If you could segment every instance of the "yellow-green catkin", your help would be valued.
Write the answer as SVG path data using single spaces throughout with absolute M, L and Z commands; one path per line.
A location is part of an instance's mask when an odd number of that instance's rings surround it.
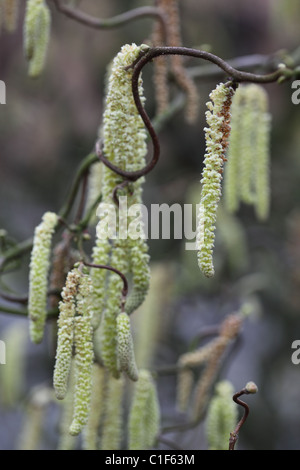
M 54 386 L 56 397 L 61 400 L 64 399 L 67 392 L 68 380 L 71 366 L 73 346 L 74 336 L 74 326 L 76 310 L 76 296 L 81 277 L 81 275 L 76 268 L 69 272 L 66 280 L 66 284 L 62 292 L 62 300 L 59 305 L 60 312 L 58 322 L 58 336 L 56 358 L 54 373 Z
M 49 8 L 44 0 L 27 0 L 26 11 L 24 26 L 24 45 L 25 55 L 29 63 L 29 68 L 28 73 L 31 78 L 36 78 L 40 76 L 44 68 L 46 59 L 51 29 L 51 14 Z
M 128 240 L 128 254 L 130 262 L 130 269 L 132 276 L 132 289 L 126 301 L 125 310 L 129 315 L 142 305 L 147 295 L 150 284 L 150 257 L 148 253 L 148 245 L 145 238 L 144 225 L 142 218 L 142 211 L 141 209 L 139 215 L 133 224 L 133 217 L 129 217 Z M 142 190 L 141 185 L 138 186 L 139 182 L 135 182 L 134 194 L 129 199 L 130 206 L 134 205 L 141 208 L 142 200 Z
M 269 216 L 270 202 L 270 173 L 269 175 L 271 117 L 268 111 L 268 97 L 263 87 L 257 84 L 240 85 L 233 100 L 232 111 L 232 129 L 228 152 L 228 164 L 226 168 L 225 179 L 225 200 L 227 209 L 231 212 L 235 212 L 239 207 L 240 202 L 254 206 L 256 214 L 258 219 L 264 221 Z
M 256 215 L 259 220 L 264 221 L 268 218 L 270 210 L 270 140 L 271 120 L 271 116 L 266 110 L 264 104 L 266 101 L 266 97 L 262 97 L 261 100 L 262 110 L 259 114 L 257 126 L 256 147 L 255 170 L 255 191 L 256 195 L 255 202 L 255 209 Z
M 226 381 L 222 381 L 217 384 L 215 393 L 209 405 L 206 422 L 206 434 L 208 442 L 209 450 L 229 450 L 229 442 L 230 434 L 235 428 L 238 418 L 237 406 L 232 399 L 234 392 L 234 388 L 230 382 Z
M 13 32 L 16 30 L 18 22 L 20 4 L 20 0 L 1 0 L 3 5 L 2 6 L 2 10 L 5 28 L 8 32 Z
M 92 315 L 92 305 L 91 300 L 92 286 L 91 281 L 89 276 L 83 275 L 80 280 L 78 292 L 76 299 L 76 312 L 74 324 L 75 367 L 75 386 L 74 409 L 74 414 L 72 423 L 70 427 L 70 435 L 78 435 L 86 424 L 89 417 L 92 388 L 92 370 L 94 357 L 93 346 L 93 331 L 91 323 Z
M 146 370 L 141 370 L 140 372 L 139 381 L 136 383 L 134 393 L 129 419 L 129 450 L 146 450 L 154 445 L 156 439 L 159 431 L 160 421 L 160 411 L 156 388 L 152 378 L 150 372 Z
M 243 101 L 243 94 L 244 87 L 238 87 L 232 101 L 231 112 L 231 132 L 229 138 L 229 144 L 227 154 L 228 163 L 226 164 L 224 182 L 224 197 L 226 209 L 232 214 L 238 210 L 240 203 L 240 186 L 239 181 L 241 177 L 240 168 L 241 154 L 240 141 L 241 125 L 243 113 L 243 109 L 242 105 Z M 250 163 L 251 161 L 251 154 L 250 156 Z M 247 149 L 245 149 L 246 153 Z
M 123 414 L 122 401 L 124 390 L 124 381 L 123 377 L 116 379 L 110 376 L 108 383 L 104 407 L 104 415 L 102 427 L 102 433 L 100 447 L 101 450 L 120 450 L 124 433 L 123 428 Z
M 204 163 L 204 168 L 201 181 L 202 185 L 201 198 L 198 215 L 197 228 L 197 238 L 198 260 L 199 267 L 206 277 L 211 277 L 214 275 L 213 256 L 213 251 L 215 236 L 215 225 L 216 221 L 218 204 L 221 196 L 221 186 L 223 166 L 225 156 L 225 152 L 230 129 L 230 109 L 231 101 L 234 91 L 232 88 L 221 83 L 211 92 L 210 97 L 211 101 L 207 103 L 208 110 L 206 113 L 206 119 L 209 127 L 205 128 L 206 144 L 206 151 Z
M 111 273 L 108 284 L 108 290 L 109 294 L 107 300 L 100 327 L 100 354 L 104 365 L 112 374 L 115 378 L 119 377 L 118 359 L 117 352 L 117 317 L 120 312 L 121 307 L 123 282 L 119 275 Z M 114 246 L 111 259 L 111 265 L 116 268 L 122 273 L 126 273 L 128 264 L 127 262 L 126 255 L 124 257 L 124 240 L 116 240 Z
M 88 186 L 88 190 L 86 206 L 86 211 L 90 210 L 94 206 L 101 196 L 102 190 L 102 183 L 103 163 L 100 161 L 92 165 L 90 172 Z M 90 220 L 90 224 L 96 225 L 97 222 L 96 211 Z
M 83 450 L 97 450 L 99 446 L 99 428 L 102 416 L 104 410 L 105 390 L 105 386 L 107 377 L 107 373 L 104 368 L 95 363 L 93 366 L 92 383 L 92 391 L 90 411 L 87 424 L 83 431 Z
M 136 364 L 134 352 L 133 338 L 132 338 L 130 321 L 129 317 L 126 312 L 121 312 L 117 317 L 117 345 L 118 367 L 121 372 L 125 372 L 131 380 L 136 381 L 138 380 L 138 370 Z
M 30 334 L 31 338 L 34 343 L 40 343 L 43 339 L 46 317 L 48 276 L 50 265 L 50 254 L 52 237 L 58 220 L 57 215 L 51 212 L 48 212 L 43 215 L 42 222 L 36 227 L 34 235 L 33 246 L 31 256 L 29 278 L 29 294 L 28 309 L 30 321 Z

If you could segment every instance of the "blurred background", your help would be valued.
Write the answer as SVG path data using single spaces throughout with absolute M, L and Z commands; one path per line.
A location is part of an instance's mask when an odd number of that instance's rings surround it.
M 260 393 L 247 399 L 251 409 L 250 417 L 241 433 L 239 444 L 240 449 L 300 449 L 300 367 L 291 363 L 292 342 L 300 338 L 300 132 L 300 107 L 291 103 L 291 83 L 266 85 L 272 116 L 271 214 L 266 223 L 257 222 L 252 207 L 242 206 L 235 218 L 222 218 L 237 242 L 231 243 L 221 230 L 217 232 L 215 256 L 216 274 L 214 280 L 205 280 L 199 270 L 195 252 L 187 252 L 181 240 L 150 240 L 150 252 L 155 272 L 162 276 L 167 289 L 162 302 L 151 367 L 159 367 L 174 364 L 189 347 L 196 333 L 206 326 L 219 324 L 227 314 L 234 312 L 245 298 L 252 303 L 254 314 L 245 320 L 239 345 L 228 355 L 219 376 L 230 380 L 238 391 L 250 380 L 256 381 Z M 0 228 L 18 242 L 30 237 L 45 211 L 58 211 L 64 201 L 79 163 L 93 149 L 103 110 L 106 67 L 124 43 L 141 43 L 150 38 L 153 26 L 152 19 L 143 19 L 114 30 L 92 30 L 66 18 L 54 9 L 52 1 L 48 2 L 52 12 L 52 35 L 46 67 L 42 77 L 36 80 L 28 78 L 22 43 L 22 24 L 26 2 L 22 2 L 17 31 L 11 35 L 3 29 L 0 38 L 0 79 L 6 82 L 8 104 L 0 106 Z M 180 2 L 184 46 L 200 48 L 209 44 L 210 51 L 226 59 L 252 54 L 271 55 L 295 50 L 299 45 L 300 3 L 296 0 L 188 0 Z M 203 129 L 205 106 L 210 92 L 219 80 L 196 80 L 200 96 L 200 109 L 198 121 L 192 125 L 185 123 L 183 111 L 179 111 L 160 131 L 162 154 L 160 163 L 146 179 L 144 195 L 145 205 L 194 202 L 200 195 L 200 179 L 205 146 Z M 14 347 L 7 350 L 7 364 L 19 353 L 19 366 L 9 372 L 20 383 L 15 385 L 15 395 L 7 392 L 3 379 L 0 383 L 0 450 L 18 448 L 32 389 L 43 384 L 51 386 L 55 350 L 50 325 L 47 339 L 39 346 L 30 345 L 27 334 L 27 319 L 0 313 L 0 339 L 8 343 L 12 330 L 16 329 L 19 335 Z M 105 18 L 152 2 L 128 0 L 82 0 L 79 4 L 84 11 Z M 164 423 L 175 424 L 182 419 L 175 406 L 175 377 L 168 375 L 157 378 Z M 39 444 L 40 449 L 56 449 L 59 410 L 52 403 L 47 411 Z M 205 449 L 207 445 L 202 425 L 195 430 L 169 436 L 184 449 Z M 4 276 L 3 282 L 21 295 L 28 292 L 28 255 L 17 270 Z M 147 109 L 151 117 L 155 112 L 152 79 L 153 66 L 149 65 L 144 74 Z M 186 67 L 200 65 L 197 61 L 186 59 Z M 162 289 L 160 282 L 154 283 L 159 297 Z M 4 368 L 9 366 L 0 365 L 0 379 Z M 93 238 L 95 229 L 88 230 Z

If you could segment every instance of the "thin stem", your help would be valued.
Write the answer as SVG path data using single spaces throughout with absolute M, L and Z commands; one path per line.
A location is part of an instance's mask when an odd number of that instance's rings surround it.
M 80 201 L 78 206 L 77 215 L 76 215 L 74 223 L 78 224 L 82 218 L 84 211 L 87 193 L 88 184 L 89 168 L 83 173 L 83 178 L 82 185 Z
M 126 277 L 122 272 L 117 269 L 110 266 L 104 265 L 94 264 L 83 261 L 83 263 L 84 265 L 92 268 L 101 269 L 105 269 L 111 271 L 120 276 L 123 282 L 123 286 L 122 295 L 123 299 L 126 299 L 128 292 L 128 282 Z
M 7 314 L 10 314 L 22 316 L 28 316 L 28 311 L 26 310 L 21 310 L 3 305 L 0 304 L 0 311 Z M 58 316 L 58 310 L 56 309 L 52 309 L 47 312 L 47 319 L 50 319 Z
M 61 0 L 52 0 L 58 11 L 59 11 L 69 18 L 76 21 L 81 24 L 94 29 L 110 29 L 123 26 L 132 21 L 143 18 L 154 18 L 160 22 L 166 38 L 167 34 L 167 22 L 163 11 L 158 7 L 147 6 L 134 9 L 123 13 L 108 19 L 102 19 L 96 18 L 70 6 L 61 3 Z
M 248 395 L 250 392 L 244 388 L 233 396 L 233 401 L 244 408 L 244 414 L 243 416 L 237 425 L 234 431 L 230 433 L 229 448 L 229 450 L 234 450 L 238 437 L 239 431 L 246 421 L 250 411 L 249 407 L 246 403 L 239 399 L 239 397 L 245 394 Z
M 160 153 L 160 146 L 158 137 L 149 117 L 142 103 L 139 93 L 139 80 L 140 74 L 144 66 L 155 58 L 160 56 L 171 55 L 179 55 L 193 57 L 203 59 L 211 62 L 216 65 L 224 72 L 228 75 L 229 79 L 235 82 L 271 83 L 276 81 L 281 77 L 286 77 L 287 70 L 279 69 L 272 73 L 264 75 L 259 75 L 238 70 L 219 57 L 206 51 L 182 47 L 156 47 L 150 49 L 141 55 L 137 61 L 133 64 L 132 87 L 132 91 L 135 103 L 138 111 L 150 135 L 153 146 L 153 154 L 151 159 L 147 165 L 142 169 L 134 172 L 130 172 L 120 169 L 107 160 L 102 151 L 100 142 L 97 143 L 96 152 L 101 161 L 108 167 L 117 174 L 130 181 L 135 181 L 153 170 L 159 159 Z
M 82 161 L 78 169 L 76 174 L 69 194 L 67 200 L 65 204 L 59 212 L 59 215 L 64 219 L 66 219 L 70 212 L 72 208 L 74 202 L 77 195 L 81 180 L 86 174 L 89 168 L 93 163 L 97 162 L 97 157 L 95 153 L 91 153 Z
M 32 249 L 33 243 L 33 239 L 32 237 L 18 244 L 18 245 L 8 250 L 1 259 L 0 262 L 0 272 L 2 272 L 7 264 L 12 261 L 22 256 L 27 253 Z

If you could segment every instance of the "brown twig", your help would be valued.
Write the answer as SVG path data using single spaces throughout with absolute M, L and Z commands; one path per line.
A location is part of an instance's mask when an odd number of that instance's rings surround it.
M 229 450 L 234 450 L 238 437 L 241 428 L 247 420 L 250 410 L 249 406 L 246 403 L 239 399 L 240 396 L 245 395 L 253 394 L 257 392 L 257 387 L 253 382 L 249 382 L 240 392 L 236 393 L 233 397 L 233 401 L 244 408 L 244 414 L 240 421 L 238 423 L 236 427 L 233 432 L 230 433 L 229 446 Z
M 137 8 L 107 19 L 99 19 L 85 13 L 77 9 L 61 3 L 61 0 L 52 0 L 58 11 L 59 11 L 69 18 L 81 24 L 94 29 L 110 29 L 123 26 L 134 20 L 145 18 L 154 18 L 160 22 L 166 37 L 167 37 L 167 25 L 165 16 L 161 9 L 157 7 L 146 6 Z
M 219 57 L 206 51 L 182 47 L 157 47 L 151 48 L 141 56 L 138 61 L 134 64 L 134 69 L 132 77 L 132 91 L 135 103 L 138 111 L 150 135 L 153 146 L 153 152 L 151 160 L 144 168 L 134 172 L 130 172 L 121 169 L 112 164 L 103 154 L 101 147 L 101 140 L 96 144 L 96 152 L 100 160 L 109 168 L 117 174 L 130 181 L 135 181 L 153 170 L 159 160 L 160 152 L 160 146 L 158 137 L 149 117 L 142 103 L 139 93 L 139 80 L 140 74 L 144 66 L 154 59 L 160 56 L 173 55 L 180 55 L 204 59 L 216 65 L 235 83 L 243 82 L 266 83 L 271 83 L 276 81 L 281 77 L 285 77 L 287 70 L 279 69 L 272 73 L 264 75 L 260 75 L 241 71 L 236 69 Z
M 105 269 L 111 271 L 120 276 L 123 282 L 122 297 L 122 305 L 120 306 L 124 307 L 127 295 L 128 295 L 128 282 L 126 277 L 122 272 L 117 269 L 110 266 L 105 265 L 95 264 L 89 263 L 85 261 L 82 261 L 84 265 L 92 268 L 101 269 Z

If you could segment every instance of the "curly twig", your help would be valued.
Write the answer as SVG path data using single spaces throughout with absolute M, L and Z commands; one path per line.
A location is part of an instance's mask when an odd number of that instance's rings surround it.
M 239 432 L 242 426 L 243 426 L 247 419 L 250 411 L 249 407 L 246 403 L 239 399 L 239 397 L 245 394 L 247 395 L 250 394 L 254 394 L 258 391 L 257 387 L 253 382 L 249 382 L 240 392 L 236 393 L 233 397 L 233 401 L 244 408 L 244 414 L 243 416 L 237 425 L 234 431 L 230 433 L 229 446 L 229 450 L 234 450 L 238 438 Z
M 134 9 L 108 19 L 102 19 L 96 18 L 77 9 L 61 3 L 61 0 L 52 0 L 58 11 L 59 11 L 69 18 L 76 21 L 81 24 L 94 29 L 110 29 L 123 26 L 132 21 L 137 19 L 153 17 L 160 22 L 165 35 L 167 38 L 167 22 L 164 13 L 160 8 L 156 7 L 147 6 Z

